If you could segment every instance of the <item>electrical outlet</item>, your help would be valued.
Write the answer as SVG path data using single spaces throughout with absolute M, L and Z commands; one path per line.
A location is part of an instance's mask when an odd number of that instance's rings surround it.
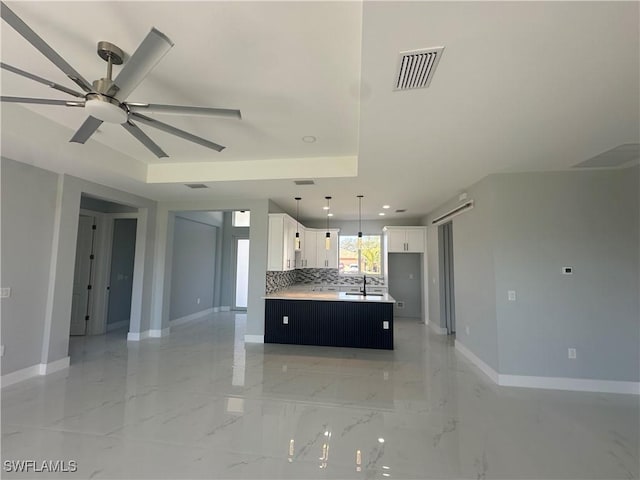
M 513 290 L 509 290 L 508 293 L 508 300 L 511 301 L 516 301 L 516 291 Z
M 201 303 L 201 300 L 199 296 L 196 300 L 196 303 L 199 304 Z
M 383 329 L 388 330 L 389 328 L 389 321 L 383 321 Z
M 397 303 L 396 304 L 398 309 L 404 309 L 405 306 L 404 301 L 397 301 Z
M 573 273 L 573 268 L 570 266 L 566 266 L 562 267 L 562 273 L 565 275 L 572 275 Z
M 571 359 L 576 359 L 577 357 L 577 353 L 575 348 L 568 348 L 568 358 Z
M 469 335 L 470 334 L 470 330 L 469 326 L 466 326 L 465 329 L 466 335 Z
M 0 288 L 0 298 L 7 298 L 11 296 L 11 289 L 10 287 L 6 287 L 4 288 Z
M 412 280 L 414 279 L 414 274 L 409 274 L 409 279 Z
M 283 316 L 283 324 L 287 325 L 289 323 L 289 319 L 288 316 Z

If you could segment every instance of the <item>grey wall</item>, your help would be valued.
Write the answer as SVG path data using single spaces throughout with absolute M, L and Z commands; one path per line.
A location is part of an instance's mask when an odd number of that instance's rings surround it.
M 176 216 L 174 227 L 173 256 L 173 262 L 171 288 L 170 319 L 177 319 L 213 307 L 215 271 L 215 258 L 217 239 L 217 227 L 197 222 Z M 200 303 L 196 303 L 199 297 Z
M 394 314 L 401 317 L 421 318 L 422 314 L 421 309 L 422 255 L 417 253 L 390 253 L 388 256 L 388 284 L 389 292 L 393 298 L 404 303 L 404 309 L 397 308 L 397 303 L 394 308 Z
M 2 232 L 3 240 L 2 257 L 3 265 L 2 278 L 3 286 L 18 285 L 15 296 L 3 303 L 2 331 L 11 343 L 6 345 L 6 353 L 3 359 L 3 374 L 28 366 L 60 360 L 68 356 L 69 333 L 77 232 L 81 198 L 82 193 L 138 208 L 137 238 L 145 239 L 136 245 L 136 271 L 132 304 L 131 331 L 148 330 L 151 320 L 154 238 L 156 211 L 156 202 L 67 175 L 54 173 L 2 158 Z M 20 268 L 22 272 L 16 270 L 9 255 L 24 261 Z M 34 247 L 25 254 L 23 247 L 36 238 L 41 238 Z M 27 191 L 30 198 L 39 198 L 42 191 L 48 200 L 41 199 L 36 203 L 24 198 Z M 37 224 L 25 223 L 19 217 L 40 219 Z M 32 347 L 40 340 L 40 352 L 36 355 Z M 41 293 L 42 282 L 46 282 L 46 292 Z M 28 284 L 29 295 L 23 294 Z M 34 257 L 39 260 L 35 268 Z
M 427 245 L 428 267 L 427 278 L 423 280 L 429 283 L 428 319 L 430 324 L 432 323 L 443 328 L 446 326 L 441 325 L 440 310 L 440 299 L 439 295 L 440 287 L 440 275 L 438 257 L 438 230 L 437 226 L 428 226 L 426 217 L 422 223 L 427 227 Z
M 468 189 L 469 198 L 475 201 L 474 209 L 453 218 L 453 226 L 457 339 L 500 374 L 638 381 L 640 377 L 639 245 L 639 172 L 637 167 L 618 170 L 504 174 L 490 176 Z M 430 214 L 427 221 L 461 202 L 455 199 Z M 428 248 L 430 266 L 437 264 L 437 248 Z M 577 360 L 567 359 L 568 347 L 577 348 Z M 574 275 L 562 275 L 562 266 L 573 266 Z M 507 290 L 516 290 L 516 302 L 507 301 Z M 433 295 L 432 302 L 440 301 Z
M 11 297 L 1 299 L 1 341 L 5 348 L 5 355 L 2 359 L 2 375 L 40 363 L 43 341 L 44 320 L 46 312 L 51 264 L 51 250 L 54 232 L 54 221 L 58 183 L 58 175 L 48 171 L 2 158 L 0 168 L 2 200 L 1 205 L 1 287 L 11 287 Z
M 509 374 L 640 381 L 640 327 L 638 266 L 640 245 L 638 227 L 640 197 L 638 186 L 639 170 L 635 168 L 619 170 L 497 175 L 495 181 L 495 210 L 494 251 L 496 278 L 496 300 L 501 373 Z M 577 359 L 569 360 L 566 353 L 569 347 L 577 348 Z M 507 290 L 516 290 L 517 302 L 507 301 Z M 562 275 L 562 266 L 573 266 L 574 275 Z
M 132 213 L 137 211 L 137 208 L 119 204 L 83 195 L 81 197 L 80 208 L 97 212 L 108 213 Z
M 115 219 L 113 227 L 113 237 L 110 272 L 109 291 L 109 300 L 107 324 L 112 324 L 125 321 L 130 321 L 135 252 L 137 219 Z
M 475 200 L 475 208 L 467 212 L 453 218 L 453 233 L 456 324 L 457 332 L 456 339 L 497 372 L 499 367 L 498 359 L 497 326 L 495 298 L 495 277 L 493 259 L 494 251 L 493 228 L 492 224 L 494 205 L 493 177 L 488 177 L 467 189 L 469 197 Z M 437 267 L 439 247 L 436 241 L 428 245 L 428 263 L 431 272 Z M 439 324 L 440 303 L 439 290 L 430 292 L 430 301 L 439 306 L 430 310 L 430 320 Z M 428 216 L 429 221 L 461 203 L 457 198 L 447 203 Z M 437 238 L 437 227 L 430 225 L 431 236 Z M 439 276 L 436 276 L 436 287 L 440 287 Z M 465 334 L 468 326 L 470 334 Z M 434 317 L 437 310 L 438 316 Z
M 245 210 L 251 211 L 249 266 L 249 284 L 246 334 L 250 336 L 262 336 L 264 332 L 264 301 L 267 260 L 268 220 L 269 201 L 265 199 L 260 200 L 216 199 L 191 202 L 170 202 L 158 204 L 159 213 L 157 219 L 156 239 L 158 243 L 156 251 L 155 267 L 158 273 L 155 279 L 153 298 L 153 328 L 158 329 L 168 328 L 171 284 L 172 252 L 173 227 L 172 212 L 189 211 L 222 211 Z

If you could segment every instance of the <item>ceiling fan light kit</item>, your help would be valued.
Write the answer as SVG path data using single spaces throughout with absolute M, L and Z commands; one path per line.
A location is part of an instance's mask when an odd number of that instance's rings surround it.
M 46 57 L 82 89 L 84 93 L 78 92 L 0 61 L 1 68 L 75 97 L 85 99 L 71 101 L 21 97 L 0 96 L 0 101 L 4 102 L 77 107 L 84 107 L 89 116 L 70 140 L 75 143 L 85 143 L 103 122 L 120 124 L 158 158 L 168 157 L 166 153 L 132 121 L 137 121 L 146 125 L 219 152 L 226 147 L 141 114 L 137 112 L 180 115 L 192 115 L 241 119 L 240 110 L 192 106 L 166 105 L 131 102 L 126 102 L 127 98 L 174 45 L 167 36 L 155 28 L 151 30 L 130 58 L 124 63 L 125 54 L 121 49 L 112 43 L 105 41 L 97 42 L 97 55 L 108 63 L 106 76 L 90 84 L 3 2 L 0 2 L 0 12 L 3 20 Z M 125 64 L 115 79 L 112 79 L 112 66 Z

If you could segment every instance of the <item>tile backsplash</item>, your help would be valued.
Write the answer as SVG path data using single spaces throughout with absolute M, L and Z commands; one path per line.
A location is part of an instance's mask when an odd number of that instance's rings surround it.
M 313 268 L 307 268 L 284 272 L 274 271 L 267 271 L 266 278 L 266 294 L 297 284 L 308 285 L 362 285 L 362 275 L 348 275 L 340 276 L 337 269 Z M 367 285 L 384 285 L 384 277 L 367 277 Z

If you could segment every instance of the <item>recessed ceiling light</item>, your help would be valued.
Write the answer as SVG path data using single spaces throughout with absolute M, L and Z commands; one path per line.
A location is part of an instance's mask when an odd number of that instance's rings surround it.
M 385 209 L 389 209 L 390 207 L 390 205 L 383 205 L 383 207 L 381 208 Z
M 384 443 L 385 441 L 385 439 L 381 437 L 379 439 L 378 437 L 378 442 L 380 443 Z
M 385 213 L 383 212 L 381 212 L 377 215 L 381 216 L 385 216 Z
M 332 217 L 335 215 L 332 213 L 328 213 L 327 215 L 328 217 Z
M 329 210 L 330 208 L 330 207 L 326 205 L 322 207 L 324 211 L 325 210 Z
M 312 143 L 316 142 L 317 138 L 314 136 L 306 136 L 302 137 L 303 142 L 308 143 Z

